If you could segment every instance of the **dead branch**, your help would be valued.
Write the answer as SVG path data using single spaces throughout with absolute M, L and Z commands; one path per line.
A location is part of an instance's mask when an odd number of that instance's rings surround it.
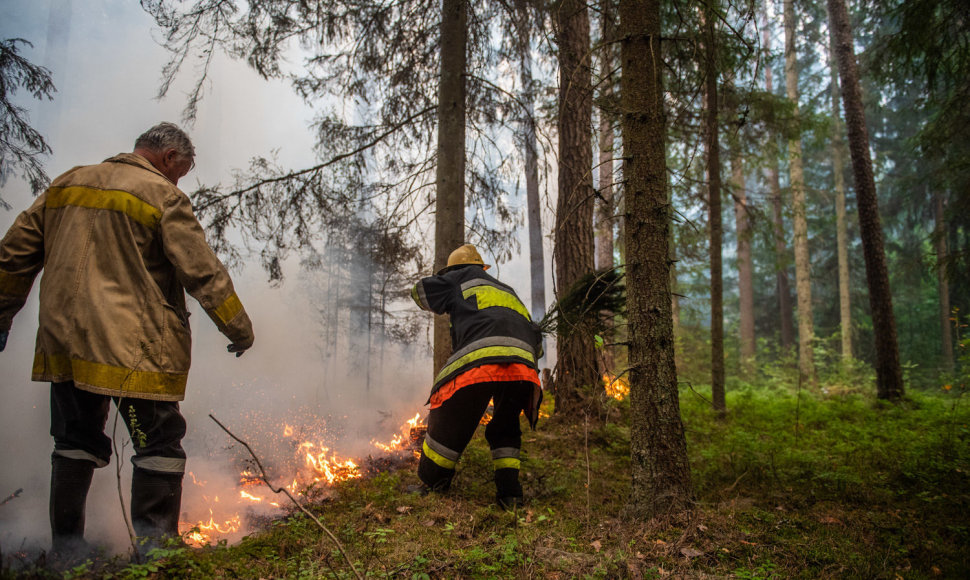
M 354 574 L 360 580 L 364 579 L 356 569 L 337 537 L 316 517 L 294 498 L 292 494 L 286 489 L 282 487 L 274 487 L 270 482 L 263 466 L 261 462 L 248 443 L 244 441 L 235 435 L 217 419 L 211 414 L 208 416 L 224 431 L 233 439 L 245 447 L 256 464 L 260 471 L 260 478 L 270 490 L 277 494 L 283 493 L 297 508 L 314 521 L 317 525 L 331 539 L 347 562 Z
M 16 491 L 9 495 L 4 499 L 0 502 L 0 506 L 4 505 L 13 499 L 17 498 L 23 492 L 23 488 L 18 488 Z

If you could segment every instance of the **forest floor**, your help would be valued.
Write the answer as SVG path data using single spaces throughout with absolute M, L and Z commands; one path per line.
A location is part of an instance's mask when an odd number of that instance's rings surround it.
M 610 401 L 605 415 L 586 421 L 543 420 L 536 431 L 524 432 L 522 477 L 527 504 L 514 514 L 495 505 L 490 455 L 480 430 L 463 456 L 451 491 L 443 495 L 407 492 L 418 481 L 412 467 L 335 485 L 329 498 L 309 508 L 338 537 L 354 566 L 353 570 L 318 524 L 298 511 L 270 523 L 235 545 L 161 549 L 146 563 L 89 561 L 58 574 L 43 566 L 4 563 L 2 577 L 141 578 L 355 578 L 355 573 L 371 578 L 920 578 L 970 578 L 970 403 L 960 388 L 911 393 L 899 404 L 879 403 L 869 394 L 831 387 L 815 392 L 739 385 L 729 386 L 727 417 L 717 420 L 701 394 L 686 386 L 680 394 L 697 502 L 692 514 L 673 514 L 655 521 L 630 520 L 625 513 L 631 478 L 627 403 Z

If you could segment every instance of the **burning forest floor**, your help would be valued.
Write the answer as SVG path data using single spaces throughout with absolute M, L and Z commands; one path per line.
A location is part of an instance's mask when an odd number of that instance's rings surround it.
M 149 562 L 130 564 L 122 557 L 88 562 L 58 574 L 41 561 L 26 561 L 4 552 L 2 577 L 141 578 L 628 578 L 969 578 L 970 572 L 970 408 L 954 388 L 933 393 L 915 392 L 901 405 L 882 405 L 865 392 L 796 393 L 789 389 L 735 385 L 729 390 L 727 416 L 719 421 L 697 393 L 685 388 L 681 398 L 697 501 L 695 511 L 648 522 L 627 519 L 624 508 L 630 485 L 628 403 L 611 399 L 600 417 L 576 421 L 558 417 L 541 421 L 537 432 L 524 431 L 522 480 L 527 505 L 512 514 L 495 505 L 489 452 L 480 430 L 462 458 L 452 490 L 443 495 L 408 492 L 417 482 L 412 454 L 401 453 L 357 477 L 319 486 L 321 493 L 301 497 L 309 514 L 290 508 L 258 522 L 257 529 L 235 543 L 217 542 L 199 548 L 179 547 L 157 550 Z M 311 516 L 336 536 L 347 558 Z M 262 496 L 273 495 L 262 485 Z

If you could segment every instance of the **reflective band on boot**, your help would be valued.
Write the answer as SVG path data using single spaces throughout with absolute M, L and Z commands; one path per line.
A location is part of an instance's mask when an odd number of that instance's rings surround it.
M 454 469 L 460 456 L 460 454 L 431 439 L 426 433 L 422 449 L 425 455 L 436 464 L 446 469 Z
M 136 466 L 142 469 L 154 472 L 177 474 L 183 474 L 185 469 L 186 459 L 184 458 L 153 456 L 137 456 L 132 459 L 132 463 Z
M 519 457 L 521 451 L 517 448 L 507 447 L 497 448 L 492 450 L 493 466 L 495 470 L 507 468 L 520 469 L 521 463 Z

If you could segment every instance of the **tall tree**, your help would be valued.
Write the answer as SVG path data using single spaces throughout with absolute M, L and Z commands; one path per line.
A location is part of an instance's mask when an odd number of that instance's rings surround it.
M 598 176 L 598 184 L 595 214 L 595 266 L 597 270 L 614 267 L 614 235 L 615 213 L 613 164 L 615 135 L 614 128 L 615 106 L 613 102 L 614 66 L 614 54 L 613 45 L 615 34 L 614 0 L 603 0 L 599 21 L 601 26 L 599 60 L 600 67 L 598 83 L 599 87 L 598 160 L 597 164 Z M 604 343 L 602 350 L 601 365 L 604 372 L 614 372 L 613 346 Z M 614 331 L 610 320 L 606 318 L 605 331 L 608 336 Z
M 465 174 L 465 84 L 467 37 L 467 0 L 441 0 L 441 42 L 440 75 L 438 87 L 438 125 L 435 218 L 435 249 L 434 266 L 436 271 L 446 266 L 449 254 L 464 242 Z M 451 353 L 451 346 L 449 322 L 446 315 L 436 315 L 434 323 L 434 372 L 438 373 Z
M 719 17 L 717 0 L 708 0 L 702 15 L 704 23 L 704 68 L 706 113 L 705 118 L 705 141 L 707 177 L 711 304 L 711 367 L 712 401 L 715 410 L 722 413 L 726 410 L 725 391 L 722 255 L 723 236 L 721 190 L 721 171 L 719 133 L 718 67 L 716 38 L 716 23 Z
M 635 515 L 647 518 L 691 506 L 693 495 L 685 438 L 679 407 L 672 321 L 668 251 L 671 210 L 667 192 L 662 76 L 660 0 L 619 0 L 619 33 L 621 57 L 621 126 L 624 156 L 625 198 L 625 233 L 629 336 L 632 480 L 630 510 Z
M 832 125 L 831 154 L 835 193 L 839 294 L 842 359 L 847 360 L 853 358 L 850 285 L 848 257 L 848 237 L 846 213 L 846 190 L 844 176 L 844 146 L 842 136 L 841 110 L 839 104 L 838 66 L 835 57 L 835 41 L 834 30 L 830 25 L 829 44 L 830 80 L 832 115 Z
M 592 181 L 592 98 L 590 44 L 590 25 L 587 4 L 581 0 L 562 0 L 555 12 L 559 58 L 559 108 L 558 125 L 559 141 L 558 190 L 554 252 L 558 292 L 566 291 L 583 276 L 594 271 L 593 215 L 595 194 Z M 579 413 L 591 399 L 588 394 L 593 386 L 599 383 L 593 338 L 587 332 L 572 332 L 566 328 L 558 330 L 557 343 L 558 360 L 555 383 L 556 412 L 571 416 Z
M 516 46 L 520 61 L 520 80 L 522 87 L 520 97 L 522 104 L 521 136 L 525 162 L 524 164 L 526 188 L 531 282 L 531 296 L 532 316 L 534 320 L 541 320 L 546 311 L 545 298 L 545 272 L 540 198 L 536 127 L 534 108 L 535 94 L 532 67 L 532 28 L 528 0 L 515 0 L 516 20 Z
M 775 255 L 776 290 L 778 298 L 779 328 L 780 342 L 783 351 L 788 352 L 794 346 L 794 328 L 788 271 L 788 255 L 783 218 L 783 202 L 781 192 L 779 174 L 779 150 L 776 139 L 772 136 L 768 140 L 766 149 L 767 163 L 766 173 L 772 210 L 772 220 Z M 767 10 L 765 10 L 765 23 L 763 35 L 763 44 L 765 52 L 771 54 L 771 30 L 768 24 Z M 771 66 L 765 66 L 765 89 L 768 94 L 773 94 L 773 75 Z
M 741 369 L 744 376 L 750 377 L 754 374 L 755 352 L 754 296 L 752 249 L 752 229 L 750 220 L 744 170 L 744 161 L 739 146 L 735 146 L 732 158 L 732 184 L 734 192 L 734 206 L 737 242 L 738 290 L 739 302 L 739 328 Z
M 800 134 L 796 134 L 788 139 L 790 183 L 793 219 L 798 321 L 799 356 L 799 370 L 800 380 L 814 383 L 815 375 L 813 350 L 814 332 L 813 311 L 811 295 L 811 267 L 808 243 L 805 191 L 802 158 L 802 144 Z M 792 104 L 794 121 L 797 126 L 799 120 L 798 105 L 798 81 L 796 39 L 796 19 L 793 0 L 784 0 L 785 60 L 786 93 Z
M 953 326 L 951 319 L 951 312 L 949 288 L 946 272 L 946 266 L 948 255 L 947 236 L 944 208 L 944 196 L 937 190 L 933 195 L 935 224 L 934 233 L 934 242 L 937 260 L 936 264 L 939 299 L 939 308 L 941 328 L 941 343 L 944 369 L 951 372 L 954 367 Z
M 877 384 L 877 396 L 882 399 L 899 399 L 905 394 L 898 350 L 896 326 L 883 241 L 883 237 L 869 147 L 869 139 L 859 82 L 859 75 L 854 53 L 852 33 L 844 0 L 827 0 L 830 25 L 834 31 L 848 135 L 863 247 L 875 339 Z

